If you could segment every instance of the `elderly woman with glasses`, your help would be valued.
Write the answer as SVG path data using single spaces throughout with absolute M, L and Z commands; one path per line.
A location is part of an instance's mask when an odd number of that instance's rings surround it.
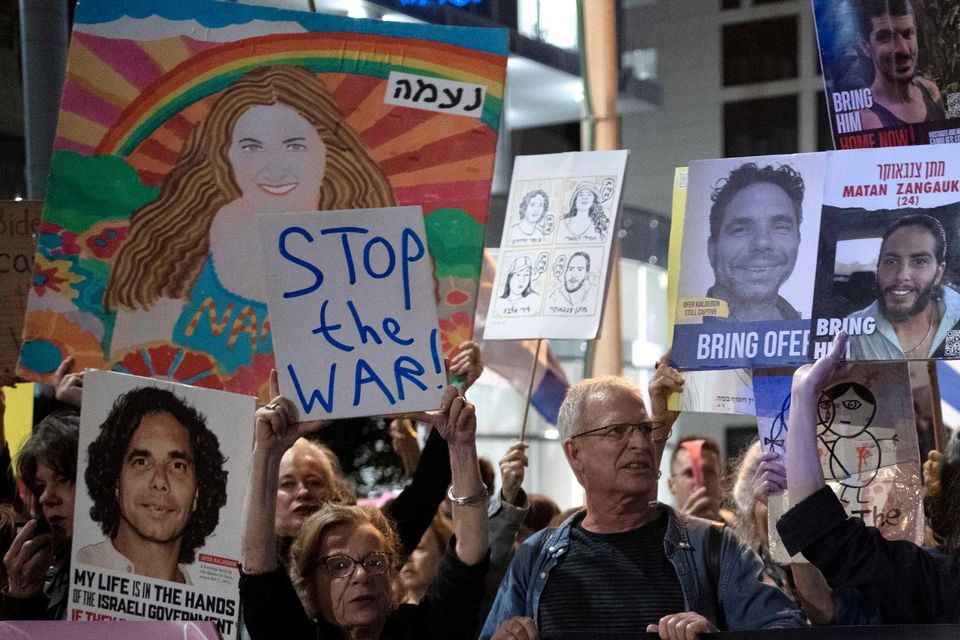
M 391 584 L 400 563 L 398 538 L 387 518 L 376 509 L 328 503 L 304 522 L 291 550 L 290 576 L 282 569 L 276 554 L 274 521 L 279 460 L 298 435 L 323 426 L 323 422 L 298 422 L 296 406 L 278 393 L 275 374 L 270 381 L 274 400 L 257 412 L 253 461 L 246 512 L 241 590 L 244 621 L 252 639 L 273 638 L 280 629 L 286 638 L 344 638 L 350 640 L 393 638 L 466 638 L 473 634 L 475 617 L 482 600 L 488 560 L 487 493 L 481 478 L 475 444 L 476 424 L 474 409 L 452 385 L 445 390 L 439 413 L 416 416 L 434 424 L 449 444 L 452 483 L 447 495 L 452 499 L 454 537 L 441 562 L 438 576 L 419 605 L 398 604 L 392 601 Z

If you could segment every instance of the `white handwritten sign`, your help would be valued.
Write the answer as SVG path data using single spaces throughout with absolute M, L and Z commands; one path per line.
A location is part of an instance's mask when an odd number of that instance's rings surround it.
M 282 392 L 297 404 L 302 416 L 313 418 L 342 418 L 427 409 L 438 407 L 445 378 L 436 311 L 435 289 L 420 206 L 377 209 L 258 216 L 276 361 Z

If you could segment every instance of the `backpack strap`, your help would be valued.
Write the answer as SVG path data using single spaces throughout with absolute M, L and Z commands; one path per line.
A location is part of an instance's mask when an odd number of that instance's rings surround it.
M 726 525 L 722 522 L 711 522 L 708 534 L 707 559 L 707 572 L 709 581 L 712 588 L 712 599 L 718 628 L 722 631 L 727 629 L 726 617 L 719 593 L 720 561 L 723 535 L 723 531 Z

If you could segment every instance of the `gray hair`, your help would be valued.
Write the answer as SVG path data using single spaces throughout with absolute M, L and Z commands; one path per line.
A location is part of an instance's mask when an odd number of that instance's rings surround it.
M 760 458 L 763 453 L 759 439 L 755 441 L 744 451 L 740 458 L 732 491 L 732 495 L 737 513 L 735 533 L 746 545 L 755 550 L 766 544 L 766 540 L 759 539 L 759 529 L 754 512 L 757 499 L 753 491 L 753 483 Z
M 560 408 L 557 423 L 561 441 L 571 437 L 579 431 L 583 417 L 582 412 L 585 399 L 591 396 L 605 394 L 608 389 L 619 388 L 632 392 L 642 399 L 641 391 L 634 381 L 622 376 L 605 375 L 593 378 L 586 379 L 570 387 Z

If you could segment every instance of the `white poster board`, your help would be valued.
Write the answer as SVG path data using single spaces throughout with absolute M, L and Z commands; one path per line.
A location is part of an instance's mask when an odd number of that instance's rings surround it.
M 438 327 L 434 283 L 420 206 L 258 216 L 276 361 L 282 393 L 296 404 L 303 418 L 340 418 L 387 414 L 437 408 L 446 380 Z
M 492 299 L 486 321 L 484 339 L 528 339 L 533 338 L 592 339 L 598 336 L 609 273 L 612 242 L 616 234 L 628 151 L 602 151 L 517 157 L 515 162 Z
M 252 397 L 110 372 L 89 370 L 85 377 L 80 431 L 68 619 L 73 620 L 210 620 L 216 623 L 224 638 L 236 638 L 239 613 L 239 570 L 243 505 L 249 477 L 255 403 Z M 170 549 L 175 551 L 170 562 L 161 560 Z M 149 577 L 165 570 L 169 579 Z

